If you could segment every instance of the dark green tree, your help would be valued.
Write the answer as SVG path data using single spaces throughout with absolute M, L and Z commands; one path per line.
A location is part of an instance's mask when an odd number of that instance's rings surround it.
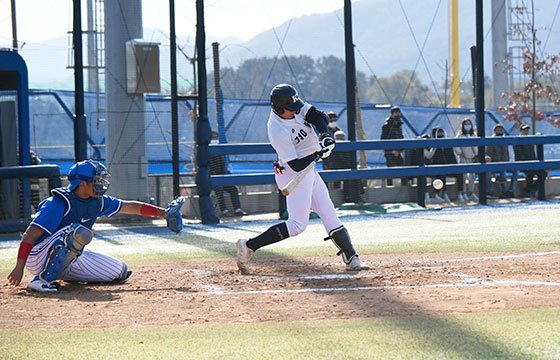
M 279 83 L 289 83 L 293 85 L 304 99 L 311 101 L 323 101 L 342 102 L 346 101 L 345 64 L 343 60 L 334 56 L 329 56 L 321 58 L 316 61 L 308 56 L 292 56 L 288 57 L 274 58 L 265 57 L 245 60 L 237 69 L 221 68 L 221 87 L 226 98 L 264 99 L 268 98 L 269 93 L 273 86 Z M 357 85 L 363 99 L 369 81 L 365 74 L 357 71 Z M 214 87 L 214 77 L 212 72 L 208 77 L 208 88 L 212 94 Z
M 346 101 L 346 85 L 345 62 L 341 59 L 334 56 L 327 56 L 321 58 L 316 61 L 316 76 L 313 82 L 313 87 L 310 99 L 321 101 L 343 102 Z M 358 71 L 356 75 L 358 88 L 361 94 L 364 94 L 368 82 L 364 73 Z
M 304 97 L 311 91 L 313 78 L 315 77 L 315 64 L 313 59 L 308 56 L 294 56 L 281 58 L 271 58 L 267 57 L 250 59 L 244 61 L 236 70 L 229 68 L 225 68 L 221 70 L 221 83 L 222 89 L 226 98 L 264 99 L 268 98 L 269 93 L 273 86 L 279 83 L 289 83 L 295 86 Z M 213 74 L 209 74 L 209 88 L 213 88 Z

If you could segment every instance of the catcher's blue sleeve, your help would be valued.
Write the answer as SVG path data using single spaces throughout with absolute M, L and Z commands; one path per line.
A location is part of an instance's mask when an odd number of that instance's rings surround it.
M 122 206 L 122 202 L 121 200 L 111 196 L 105 195 L 103 195 L 103 205 L 102 209 L 100 213 L 100 216 L 105 216 L 110 217 L 119 212 Z
M 63 199 L 57 196 L 48 198 L 42 201 L 37 212 L 36 216 L 31 223 L 32 224 L 37 226 L 46 232 L 51 235 L 56 231 L 61 222 L 64 215 L 65 209 L 65 203 Z

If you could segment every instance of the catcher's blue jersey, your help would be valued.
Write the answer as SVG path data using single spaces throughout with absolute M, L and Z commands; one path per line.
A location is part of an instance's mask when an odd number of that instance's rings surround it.
M 60 229 L 74 223 L 78 223 L 90 229 L 92 228 L 98 217 L 105 216 L 109 217 L 117 213 L 121 208 L 123 202 L 119 199 L 105 195 L 99 198 L 82 199 L 76 196 L 66 188 L 58 188 L 52 190 L 52 196 L 44 200 L 39 204 L 39 208 L 37 214 L 32 223 L 46 232 L 34 242 L 37 244 Z

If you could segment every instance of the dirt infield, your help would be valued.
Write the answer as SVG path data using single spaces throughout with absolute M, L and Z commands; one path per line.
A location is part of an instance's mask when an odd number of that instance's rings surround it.
M 85 285 L 64 283 L 61 291 L 54 294 L 37 294 L 26 291 L 23 287 L 15 288 L 8 286 L 4 278 L 0 290 L 0 328 L 63 328 L 120 327 L 198 323 L 249 322 L 359 318 L 380 316 L 463 313 L 548 307 L 560 307 L 560 252 L 539 253 L 481 254 L 411 254 L 362 256 L 374 269 L 358 273 L 345 272 L 341 263 L 334 257 L 257 257 L 252 265 L 251 275 L 240 275 L 236 270 L 234 261 L 183 261 L 170 264 L 133 266 L 134 275 L 128 284 L 120 285 Z

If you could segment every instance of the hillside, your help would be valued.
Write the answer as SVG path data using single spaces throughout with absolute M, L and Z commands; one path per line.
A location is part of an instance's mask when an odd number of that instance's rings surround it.
M 359 0 L 352 3 L 353 21 L 353 36 L 356 47 L 356 66 L 367 75 L 386 76 L 403 69 L 416 69 L 424 82 L 431 85 L 431 81 L 440 84 L 445 78 L 445 65 L 448 57 L 447 26 L 447 1 L 439 0 L 414 1 L 410 0 Z M 344 58 L 344 48 L 343 9 L 331 13 L 297 17 L 276 28 L 263 32 L 247 42 L 241 42 L 232 38 L 222 39 L 207 37 L 207 56 L 211 56 L 211 41 L 221 42 L 221 66 L 237 67 L 243 60 L 255 57 L 305 54 L 316 58 L 328 55 Z M 29 44 L 20 51 L 28 63 L 30 74 L 30 83 L 32 87 L 72 88 L 72 71 L 66 68 L 69 62 L 68 38 L 63 37 L 37 44 Z M 560 25 L 553 23 L 558 4 L 551 1 L 535 0 L 537 34 L 546 45 L 545 52 L 558 52 L 560 48 Z M 460 1 L 460 75 L 468 80 L 470 76 L 470 60 L 469 47 L 475 43 L 475 32 L 474 3 L 469 1 Z M 169 53 L 168 40 L 159 29 L 144 29 L 144 39 L 163 43 L 160 49 L 161 76 L 165 84 L 169 78 Z M 490 41 L 491 15 L 489 5 L 486 1 L 485 14 L 486 54 L 485 71 L 490 75 L 492 66 Z M 192 77 L 192 67 L 184 56 L 178 55 L 179 82 L 186 86 Z M 178 44 L 184 45 L 186 54 L 192 56 L 195 35 L 179 37 Z M 207 63 L 208 72 L 212 71 L 212 62 Z M 419 55 L 419 47 L 423 49 L 423 59 Z

